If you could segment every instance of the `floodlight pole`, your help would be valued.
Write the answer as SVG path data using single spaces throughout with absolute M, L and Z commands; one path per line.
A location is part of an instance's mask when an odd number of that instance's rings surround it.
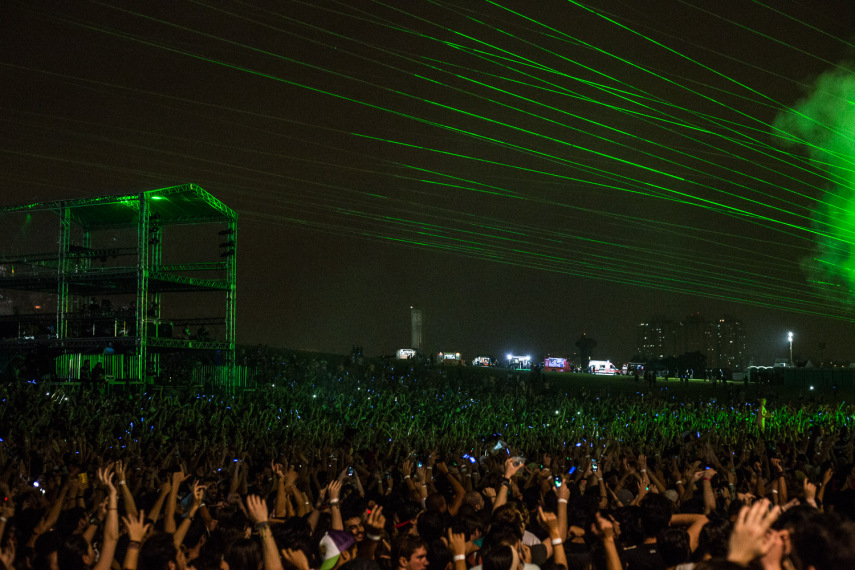
M 789 353 L 790 351 L 789 358 L 790 366 L 793 366 L 793 333 L 789 331 L 788 335 L 789 347 Z

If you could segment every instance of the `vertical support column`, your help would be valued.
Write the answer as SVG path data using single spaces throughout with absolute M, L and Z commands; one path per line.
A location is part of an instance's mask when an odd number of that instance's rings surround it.
M 236 217 L 229 221 L 228 227 L 230 238 L 233 244 L 230 248 L 233 253 L 226 258 L 226 268 L 228 288 L 226 300 L 226 339 L 228 346 L 226 357 L 226 369 L 230 384 L 230 388 L 234 388 L 237 382 L 235 374 L 236 357 L 235 353 L 236 347 L 236 306 L 237 300 L 236 296 L 237 288 L 237 222 Z
M 149 226 L 150 240 L 149 238 L 150 250 L 150 271 L 154 271 L 158 270 L 162 263 L 162 238 L 163 228 L 154 219 L 157 215 L 150 220 Z M 154 319 L 155 326 L 159 326 L 162 313 L 162 294 L 157 290 L 152 297 L 153 306 L 154 310 L 149 315 Z
M 149 216 L 148 199 L 146 193 L 141 193 L 139 197 L 137 261 L 136 339 L 138 360 L 136 373 L 140 382 L 147 382 L 147 370 L 148 324 L 147 320 L 148 308 L 148 287 L 150 267 L 149 258 Z
M 70 209 L 62 202 L 59 213 L 60 221 L 58 247 L 57 280 L 58 284 L 57 295 L 57 310 L 56 335 L 60 345 L 67 338 L 68 328 L 68 318 L 70 305 L 68 277 L 69 271 L 69 257 L 71 226 Z

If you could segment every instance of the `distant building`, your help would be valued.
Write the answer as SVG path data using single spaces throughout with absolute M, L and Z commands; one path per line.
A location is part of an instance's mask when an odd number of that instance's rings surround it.
M 694 313 L 684 318 L 680 323 L 679 330 L 678 349 L 680 354 L 684 354 L 692 352 L 699 352 L 708 357 L 708 365 L 710 364 L 709 355 L 711 343 L 709 337 L 709 326 L 707 320 L 699 313 Z
M 637 327 L 637 354 L 641 356 L 643 360 L 660 360 L 677 354 L 677 324 L 673 320 L 663 316 L 640 323 Z
M 728 316 L 723 316 L 709 324 L 709 347 L 707 357 L 708 367 L 716 368 L 743 369 L 746 364 L 746 345 L 744 327 L 742 321 Z
M 664 316 L 651 319 L 637 325 L 637 353 L 646 360 L 653 359 L 657 360 L 689 353 L 698 352 L 705 356 L 708 367 L 737 370 L 744 368 L 747 362 L 745 333 L 742 321 L 726 315 L 710 321 L 699 313 L 693 313 L 678 322 Z
M 424 347 L 423 344 L 422 330 L 423 324 L 422 310 L 410 306 L 411 320 L 411 347 L 417 351 L 422 352 Z

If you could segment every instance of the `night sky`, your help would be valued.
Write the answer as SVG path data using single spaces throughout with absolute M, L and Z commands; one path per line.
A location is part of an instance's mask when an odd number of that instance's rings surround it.
M 238 342 L 343 353 L 359 343 L 368 355 L 388 354 L 409 344 L 409 307 L 424 310 L 426 348 L 475 354 L 570 354 L 583 331 L 599 341 L 594 356 L 622 363 L 633 355 L 637 322 L 656 316 L 729 315 L 745 322 L 749 353 L 760 364 L 788 356 L 787 331 L 794 331 L 796 357 L 855 359 L 853 233 L 855 218 L 852 159 L 855 155 L 855 2 L 839 1 L 699 0 L 590 1 L 255 1 L 55 2 L 6 0 L 0 8 L 0 205 L 129 193 L 193 181 L 239 213 Z M 4 223 L 0 235 L 7 244 L 18 228 Z

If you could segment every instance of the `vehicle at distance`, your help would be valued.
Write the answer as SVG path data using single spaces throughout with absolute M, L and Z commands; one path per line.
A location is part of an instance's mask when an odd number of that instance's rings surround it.
M 570 359 L 562 357 L 547 356 L 544 361 L 543 370 L 551 372 L 571 372 L 573 368 Z
M 472 365 L 475 366 L 492 367 L 497 365 L 497 361 L 491 356 L 487 355 L 481 355 L 475 357 L 472 361 Z
M 461 361 L 461 354 L 458 352 L 438 352 L 438 359 L 440 362 L 447 361 Z
M 588 369 L 589 373 L 599 375 L 614 375 L 619 374 L 618 369 L 608 360 L 590 360 L 588 364 Z
M 510 353 L 506 355 L 507 361 L 507 368 L 517 370 L 530 369 L 531 367 L 532 360 L 530 355 L 514 355 Z

